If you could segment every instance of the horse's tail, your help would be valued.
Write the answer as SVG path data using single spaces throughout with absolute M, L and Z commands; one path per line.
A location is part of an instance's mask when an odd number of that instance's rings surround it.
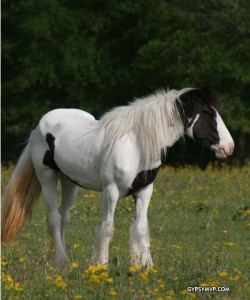
M 2 223 L 1 234 L 2 242 L 5 243 L 9 241 L 13 236 L 21 227 L 25 222 L 25 221 L 31 217 L 32 208 L 33 208 L 34 201 L 39 195 L 41 190 L 41 186 L 36 175 L 34 167 L 31 159 L 30 148 L 29 144 L 27 144 L 21 155 L 15 168 L 12 176 L 7 186 L 5 194 L 2 199 Z

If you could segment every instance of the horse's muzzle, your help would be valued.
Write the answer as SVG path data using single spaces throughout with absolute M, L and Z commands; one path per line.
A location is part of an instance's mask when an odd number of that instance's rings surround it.
M 221 159 L 226 158 L 229 156 L 231 156 L 234 150 L 234 143 L 233 141 L 225 145 L 218 145 L 218 149 L 216 146 L 217 149 L 213 149 L 215 150 L 215 154 L 217 158 Z

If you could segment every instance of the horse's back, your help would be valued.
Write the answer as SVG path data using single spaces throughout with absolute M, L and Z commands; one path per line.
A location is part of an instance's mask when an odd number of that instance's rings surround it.
M 39 127 L 43 136 L 49 133 L 55 136 L 56 135 L 66 128 L 73 127 L 78 131 L 77 129 L 83 130 L 95 126 L 97 122 L 93 116 L 87 112 L 81 110 L 75 109 L 56 109 L 49 112 L 42 117 L 39 123 Z

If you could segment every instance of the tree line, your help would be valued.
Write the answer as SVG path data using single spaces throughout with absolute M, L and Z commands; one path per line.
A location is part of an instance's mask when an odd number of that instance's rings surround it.
M 2 0 L 2 66 L 3 70 L 2 85 L 2 160 L 6 162 L 16 160 L 31 129 L 44 113 L 52 109 L 62 107 L 74 107 L 88 111 L 98 118 L 106 111 L 112 107 L 126 104 L 136 98 L 147 95 L 158 89 L 180 89 L 184 87 L 209 85 L 215 92 L 219 101 L 219 110 L 236 141 L 236 150 L 231 162 L 242 163 L 249 156 L 250 128 L 250 18 L 250 2 L 246 0 L 194 0 L 188 1 L 174 0 L 126 0 L 122 1 L 88 0 L 46 0 L 40 1 L 30 0 L 12 1 Z M 211 153 L 188 141 L 186 147 L 177 145 L 169 155 L 168 163 L 193 163 L 197 157 L 200 165 L 205 166 L 213 157 Z

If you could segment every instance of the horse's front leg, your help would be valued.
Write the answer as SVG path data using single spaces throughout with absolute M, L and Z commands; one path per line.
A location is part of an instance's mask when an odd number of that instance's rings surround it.
M 114 225 L 114 216 L 115 210 L 119 195 L 119 192 L 115 184 L 111 184 L 106 186 L 103 191 L 102 222 L 96 234 L 96 239 L 93 253 L 94 263 L 108 264 L 109 254 L 109 243 L 113 235 Z
M 139 264 L 143 266 L 152 266 L 153 264 L 150 252 L 150 238 L 148 222 L 147 217 L 147 212 L 153 189 L 153 184 L 150 184 L 133 195 L 134 199 L 135 199 L 136 219 L 131 228 L 130 235 L 130 241 L 132 260 L 132 264 Z

